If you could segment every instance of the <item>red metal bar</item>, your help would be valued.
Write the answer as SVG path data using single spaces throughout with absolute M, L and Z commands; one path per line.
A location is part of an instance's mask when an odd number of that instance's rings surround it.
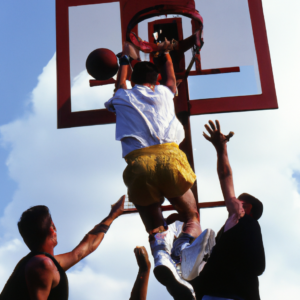
M 100 86 L 109 84 L 113 84 L 116 83 L 116 80 L 112 78 L 111 78 L 107 80 L 92 80 L 88 81 L 90 82 L 90 87 L 96 86 Z
M 199 209 L 211 208 L 220 207 L 225 207 L 225 201 L 218 201 L 216 202 L 207 202 L 197 203 L 198 210 Z M 167 206 L 162 206 L 162 211 L 170 211 L 175 210 L 173 206 L 171 205 L 165 205 Z M 138 213 L 137 209 L 127 209 L 122 213 L 124 214 Z
M 240 67 L 229 67 L 229 68 L 211 69 L 201 70 L 197 71 L 191 71 L 189 72 L 189 76 L 198 76 L 205 75 L 218 74 L 231 73 L 240 72 Z M 176 77 L 177 79 L 181 79 L 185 77 L 185 72 L 181 72 L 183 73 L 176 73 Z
M 277 109 L 278 106 L 273 74 L 268 42 L 261 0 L 248 0 L 250 14 L 255 45 L 257 56 L 260 77 L 262 94 L 258 95 L 232 97 L 208 99 L 190 100 L 191 107 L 191 115 L 216 113 L 231 112 L 256 110 L 271 109 Z
M 115 123 L 116 121 L 116 117 L 114 113 L 110 112 L 105 109 L 99 109 L 95 110 L 91 110 L 85 111 L 73 112 L 66 114 L 67 118 L 61 118 L 59 126 L 59 128 L 68 128 L 84 126 L 98 125 Z M 62 110 L 61 108 L 60 113 Z

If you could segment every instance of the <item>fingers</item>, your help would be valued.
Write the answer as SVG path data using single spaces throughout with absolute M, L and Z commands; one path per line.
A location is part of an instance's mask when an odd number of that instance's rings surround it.
M 221 132 L 221 129 L 220 124 L 218 120 L 214 121 L 216 122 L 217 130 Z
M 123 195 L 115 204 L 111 205 L 111 210 L 109 215 L 115 219 L 123 213 L 124 211 L 125 195 Z
M 214 132 L 216 129 L 215 125 L 213 121 L 209 120 L 209 123 L 210 125 Z
M 141 270 L 150 270 L 151 264 L 149 260 L 148 254 L 146 248 L 143 246 L 137 246 L 134 250 L 134 251 L 138 265 Z
M 121 196 L 119 200 L 115 203 L 111 205 L 112 208 L 117 205 L 119 204 L 123 204 L 121 205 L 124 206 L 125 199 L 125 195 L 124 195 L 122 196 Z
M 213 133 L 213 132 L 210 127 L 206 124 L 204 126 L 211 136 Z
M 135 249 L 134 247 L 134 252 L 136 257 L 139 255 L 140 251 L 140 247 L 138 246 L 137 245 Z
M 122 197 L 118 200 L 124 203 L 125 201 L 126 196 L 124 195 L 122 196 L 120 196 Z
M 138 254 L 143 252 L 146 251 L 144 246 L 136 246 L 134 249 L 134 253 Z
M 231 131 L 228 135 L 225 136 L 227 141 L 229 141 L 232 136 L 233 138 L 234 132 Z
M 211 142 L 211 138 L 204 132 L 203 133 L 204 138 Z

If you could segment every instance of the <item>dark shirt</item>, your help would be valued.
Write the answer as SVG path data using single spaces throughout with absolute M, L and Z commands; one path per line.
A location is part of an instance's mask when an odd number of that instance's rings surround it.
M 191 282 L 195 290 L 198 300 L 202 299 L 203 295 L 207 295 L 232 298 L 236 296 L 246 300 L 260 300 L 258 276 L 264 272 L 265 268 L 265 257 L 260 226 L 256 220 L 246 214 L 244 217 L 240 219 L 238 224 L 224 233 L 224 226 L 218 234 L 216 238 L 216 244 L 213 249 L 211 255 L 199 276 Z
M 68 280 L 65 272 L 59 264 L 54 257 L 47 253 L 42 252 L 36 253 L 31 253 L 21 259 L 19 263 L 18 263 L 3 289 L 0 295 L 0 300 L 30 300 L 29 292 L 27 287 L 25 275 L 25 269 L 26 265 L 32 257 L 42 254 L 50 258 L 54 263 L 58 270 L 60 274 L 60 279 L 59 283 L 55 288 L 51 289 L 50 293 L 47 300 L 68 300 Z

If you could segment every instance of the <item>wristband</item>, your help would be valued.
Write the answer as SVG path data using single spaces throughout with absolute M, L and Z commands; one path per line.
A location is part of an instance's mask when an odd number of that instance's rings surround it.
M 100 224 L 98 230 L 98 232 L 108 233 L 107 232 L 110 226 L 104 224 Z
M 130 61 L 129 57 L 126 55 L 122 56 L 119 60 L 119 64 L 122 65 L 129 65 Z

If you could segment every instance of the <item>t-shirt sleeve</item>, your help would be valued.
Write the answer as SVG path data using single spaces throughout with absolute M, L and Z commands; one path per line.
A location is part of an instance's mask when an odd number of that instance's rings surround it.
M 124 89 L 120 89 L 118 90 L 117 90 L 113 97 L 109 99 L 109 100 L 104 103 L 105 106 L 108 111 L 116 113 L 114 112 L 116 112 L 113 101 L 117 99 L 123 99 L 125 95 L 125 93 Z
M 167 87 L 163 85 L 158 85 L 157 87 L 161 93 L 165 93 L 165 95 L 169 98 L 173 99 L 175 95 L 175 93 L 174 93 Z

